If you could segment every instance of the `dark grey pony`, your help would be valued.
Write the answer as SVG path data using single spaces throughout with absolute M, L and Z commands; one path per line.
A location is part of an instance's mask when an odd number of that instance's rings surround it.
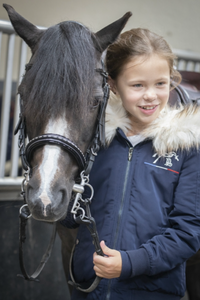
M 32 56 L 26 67 L 26 71 L 18 91 L 22 100 L 23 106 L 22 114 L 25 120 L 27 132 L 29 140 L 47 133 L 61 135 L 73 141 L 84 154 L 93 138 L 97 120 L 97 114 L 103 98 L 102 77 L 96 70 L 101 68 L 101 57 L 103 52 L 111 43 L 115 41 L 132 13 L 127 13 L 121 18 L 96 33 L 91 32 L 88 28 L 76 22 L 69 21 L 60 23 L 45 30 L 41 30 L 19 15 L 11 6 L 4 4 L 15 31 L 31 48 Z M 30 158 L 31 171 L 26 193 L 26 198 L 31 214 L 35 219 L 48 222 L 55 222 L 65 218 L 76 177 L 79 175 L 77 163 L 73 156 L 68 152 L 55 145 L 46 145 L 36 148 Z M 63 257 L 67 271 L 68 257 L 71 247 L 69 240 L 73 242 L 74 238 L 73 232 L 60 227 L 60 234 L 63 244 Z

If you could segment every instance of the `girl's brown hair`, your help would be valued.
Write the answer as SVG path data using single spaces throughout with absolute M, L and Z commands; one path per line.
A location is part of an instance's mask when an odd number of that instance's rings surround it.
M 129 62 L 133 57 L 138 58 L 136 57 L 142 56 L 147 57 L 153 54 L 157 54 L 167 60 L 169 67 L 170 71 L 170 75 L 173 87 L 177 86 L 181 81 L 181 76 L 179 72 L 174 68 L 174 61 L 176 57 L 173 53 L 170 47 L 164 38 L 154 33 L 147 29 L 138 28 L 132 29 L 121 34 L 117 41 L 109 46 L 107 51 L 106 58 L 106 64 L 108 73 L 111 78 L 115 80 L 117 78 L 125 64 Z

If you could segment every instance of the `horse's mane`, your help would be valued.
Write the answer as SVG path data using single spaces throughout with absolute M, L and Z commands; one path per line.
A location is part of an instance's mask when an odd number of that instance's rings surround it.
M 79 112 L 83 116 L 91 100 L 95 71 L 95 54 L 94 45 L 92 39 L 92 33 L 85 27 L 78 23 L 72 22 L 64 22 L 49 28 L 44 34 L 39 42 L 37 51 L 31 62 L 32 65 L 24 77 L 24 81 L 28 95 L 28 101 L 24 100 L 26 116 L 33 118 L 35 124 L 41 121 L 41 117 L 44 122 L 50 117 L 56 117 L 63 114 L 65 109 L 74 109 Z

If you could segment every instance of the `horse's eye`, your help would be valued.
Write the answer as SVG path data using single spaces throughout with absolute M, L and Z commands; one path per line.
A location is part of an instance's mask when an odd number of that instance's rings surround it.
M 99 96 L 95 96 L 94 98 L 93 105 L 92 105 L 94 108 L 97 107 L 102 99 L 103 98 Z

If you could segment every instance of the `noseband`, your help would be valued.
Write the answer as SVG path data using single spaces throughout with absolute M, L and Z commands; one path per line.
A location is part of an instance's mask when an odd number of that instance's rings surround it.
M 58 146 L 73 156 L 79 168 L 81 181 L 80 184 L 75 184 L 73 190 L 75 196 L 75 200 L 71 212 L 73 215 L 76 222 L 85 224 L 90 232 L 94 243 L 96 253 L 103 256 L 102 250 L 100 246 L 98 235 L 94 218 L 91 216 L 89 207 L 90 201 L 82 199 L 82 195 L 85 186 L 90 186 L 92 196 L 90 200 L 92 200 L 93 194 L 93 189 L 89 184 L 89 174 L 93 165 L 96 156 L 101 146 L 105 145 L 105 110 L 109 96 L 110 88 L 107 82 L 108 75 L 105 70 L 104 65 L 102 60 L 102 69 L 95 69 L 103 76 L 103 82 L 102 86 L 103 90 L 103 101 L 99 103 L 99 109 L 97 117 L 97 124 L 93 140 L 90 147 L 86 150 L 86 155 L 84 155 L 80 148 L 71 140 L 61 135 L 49 133 L 38 136 L 29 141 L 27 146 L 25 142 L 26 138 L 26 126 L 25 119 L 22 113 L 23 109 L 23 101 L 20 97 L 20 109 L 19 120 L 14 132 L 15 135 L 19 132 L 18 144 L 23 168 L 26 172 L 24 174 L 25 178 L 22 183 L 22 192 L 21 194 L 24 200 L 24 204 L 20 209 L 20 223 L 19 246 L 19 255 L 20 267 L 23 275 L 18 275 L 29 281 L 38 281 L 37 277 L 39 276 L 47 261 L 50 256 L 54 243 L 56 232 L 56 222 L 54 225 L 52 236 L 50 242 L 44 255 L 43 256 L 40 264 L 34 273 L 30 276 L 28 275 L 24 266 L 23 251 L 23 244 L 26 238 L 25 231 L 27 220 L 31 217 L 26 200 L 25 188 L 23 187 L 28 183 L 31 166 L 31 158 L 35 150 L 40 147 L 46 145 L 54 145 Z M 95 289 L 101 279 L 97 276 L 92 284 L 89 288 L 82 288 L 81 285 L 76 283 L 71 270 L 70 271 L 72 280 L 71 284 L 78 289 L 84 292 L 90 292 Z M 85 209 L 80 206 L 80 200 L 84 203 Z M 72 257 L 70 258 L 70 265 L 72 261 Z
M 75 159 L 79 167 L 79 169 L 83 170 L 85 166 L 86 162 L 85 156 L 78 146 L 73 143 L 72 141 L 65 137 L 57 134 L 46 134 L 39 136 L 31 140 L 26 147 L 25 153 L 26 159 L 29 163 L 30 161 L 33 153 L 36 148 L 49 144 L 47 145 L 55 145 L 70 153 Z

